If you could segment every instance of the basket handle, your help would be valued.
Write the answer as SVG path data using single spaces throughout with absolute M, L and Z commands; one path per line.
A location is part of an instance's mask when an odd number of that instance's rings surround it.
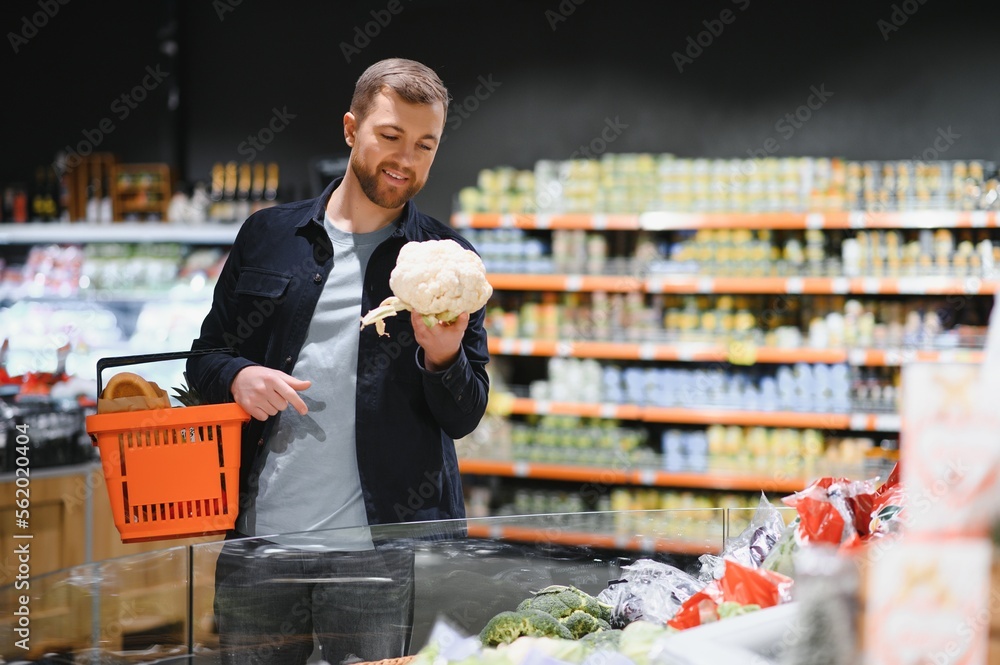
M 181 359 L 210 354 L 223 353 L 236 356 L 237 352 L 231 348 L 217 348 L 213 349 L 206 349 L 138 355 L 102 358 L 97 361 L 97 394 L 101 395 L 103 388 L 102 374 L 103 370 L 112 367 L 122 366 Z

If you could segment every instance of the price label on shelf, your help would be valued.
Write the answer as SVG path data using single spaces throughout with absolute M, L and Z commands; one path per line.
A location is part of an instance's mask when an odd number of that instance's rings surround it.
M 656 484 L 656 480 L 657 476 L 655 471 L 651 469 L 640 469 L 638 472 L 638 480 L 640 484 L 650 486 Z
M 580 275 L 571 275 L 566 277 L 565 286 L 565 290 L 568 292 L 576 292 L 580 291 L 583 285 L 583 277 Z
M 799 294 L 803 293 L 804 287 L 804 280 L 800 277 L 791 277 L 786 280 L 786 292 L 789 294 Z
M 862 280 L 862 291 L 867 294 L 878 294 L 881 292 L 882 282 L 881 278 L 867 277 Z
M 856 413 L 851 415 L 849 424 L 851 430 L 858 431 L 868 431 L 868 414 Z
M 700 277 L 696 283 L 696 288 L 698 293 L 714 293 L 715 290 L 714 279 L 707 277 Z
M 915 353 L 911 351 L 906 351 L 902 349 L 892 349 L 886 351 L 884 355 L 886 366 L 900 366 L 903 362 L 906 355 L 915 356 Z
M 865 349 L 855 348 L 848 349 L 848 364 L 855 366 L 863 366 L 867 364 L 867 352 Z
M 557 341 L 554 352 L 556 356 L 561 358 L 570 357 L 573 355 L 573 346 L 571 342 L 565 341 Z
M 927 293 L 927 284 L 924 279 L 917 277 L 904 277 L 898 279 L 898 290 L 900 294 L 923 295 Z
M 512 471 L 514 476 L 520 478 L 527 478 L 530 474 L 530 468 L 527 462 L 522 461 L 514 462 Z
M 517 340 L 508 338 L 500 339 L 500 354 L 505 355 L 512 355 L 517 353 L 518 345 Z
M 695 355 L 695 348 L 688 345 L 682 344 L 677 347 L 677 356 L 679 361 L 686 362 L 693 362 Z
M 970 223 L 972 228 L 986 228 L 988 218 L 986 211 L 975 211 L 970 214 Z
M 862 211 L 851 211 L 848 215 L 848 224 L 851 229 L 864 229 L 867 225 L 867 213 Z
M 831 285 L 831 291 L 835 294 L 846 294 L 850 292 L 850 279 L 843 277 L 833 278 Z
M 983 282 L 980 278 L 974 277 L 966 277 L 962 283 L 962 289 L 965 294 L 972 295 L 983 293 Z
M 537 213 L 534 218 L 534 224 L 535 228 L 540 229 L 549 229 L 551 225 L 551 215 L 547 213 Z
M 664 282 L 662 278 L 649 278 L 646 282 L 646 289 L 647 293 L 654 294 L 658 294 L 663 293 L 663 286 Z
M 464 229 L 471 228 L 472 224 L 471 220 L 471 216 L 467 213 L 458 213 L 453 216 L 454 223 L 456 228 Z
M 618 413 L 618 409 L 617 405 L 605 403 L 601 404 L 599 412 L 601 418 L 611 419 L 616 418 Z
M 901 428 L 901 417 L 897 414 L 883 414 L 875 417 L 874 431 L 893 432 L 898 432 Z
M 656 355 L 656 347 L 654 344 L 646 342 L 639 345 L 638 350 L 638 356 L 640 360 L 650 361 L 655 359 Z
M 502 214 L 499 219 L 499 228 L 516 228 L 517 224 L 517 221 L 515 216 L 511 214 Z
M 608 219 L 607 215 L 603 214 L 593 214 L 591 217 L 591 224 L 593 229 L 599 231 L 606 230 L 608 226 Z
M 805 220 L 806 229 L 823 229 L 825 226 L 825 216 L 821 213 L 814 212 L 806 215 Z
M 757 363 L 757 347 L 753 342 L 747 341 L 732 341 L 728 347 L 728 362 L 735 365 L 749 366 Z
M 546 415 L 550 413 L 551 407 L 549 402 L 545 400 L 538 400 L 535 404 L 535 413 L 539 415 Z
M 534 342 L 531 340 L 521 340 L 519 345 L 518 354 L 524 356 L 529 356 L 534 355 Z

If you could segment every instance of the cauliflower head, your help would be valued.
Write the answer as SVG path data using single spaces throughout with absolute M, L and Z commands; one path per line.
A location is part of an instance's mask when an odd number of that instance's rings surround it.
M 362 318 L 361 328 L 374 324 L 379 335 L 386 335 L 384 319 L 395 315 L 400 311 L 413 311 L 419 313 L 428 327 L 441 323 L 451 323 L 463 313 L 475 312 L 485 305 L 494 291 L 487 279 L 484 263 L 475 252 L 465 249 L 454 240 L 445 239 L 406 243 L 400 250 L 396 264 L 390 276 L 389 285 L 394 295 L 388 298 Z

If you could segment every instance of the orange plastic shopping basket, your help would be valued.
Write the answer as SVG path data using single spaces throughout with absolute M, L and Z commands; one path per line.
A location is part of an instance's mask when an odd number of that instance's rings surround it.
M 115 524 L 124 543 L 224 533 L 234 526 L 238 508 L 241 427 L 250 416 L 236 403 L 90 415 L 86 419 L 86 429 L 99 451 Z M 233 353 L 228 349 L 209 350 L 142 355 L 100 359 L 97 364 L 98 397 L 102 391 L 102 371 L 110 367 L 180 359 L 210 353 Z

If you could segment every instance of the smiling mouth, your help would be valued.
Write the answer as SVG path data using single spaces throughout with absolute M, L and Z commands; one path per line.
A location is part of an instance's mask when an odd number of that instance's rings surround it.
M 394 172 L 384 169 L 381 171 L 388 176 L 393 180 L 399 182 L 405 182 L 408 178 L 398 173 Z

